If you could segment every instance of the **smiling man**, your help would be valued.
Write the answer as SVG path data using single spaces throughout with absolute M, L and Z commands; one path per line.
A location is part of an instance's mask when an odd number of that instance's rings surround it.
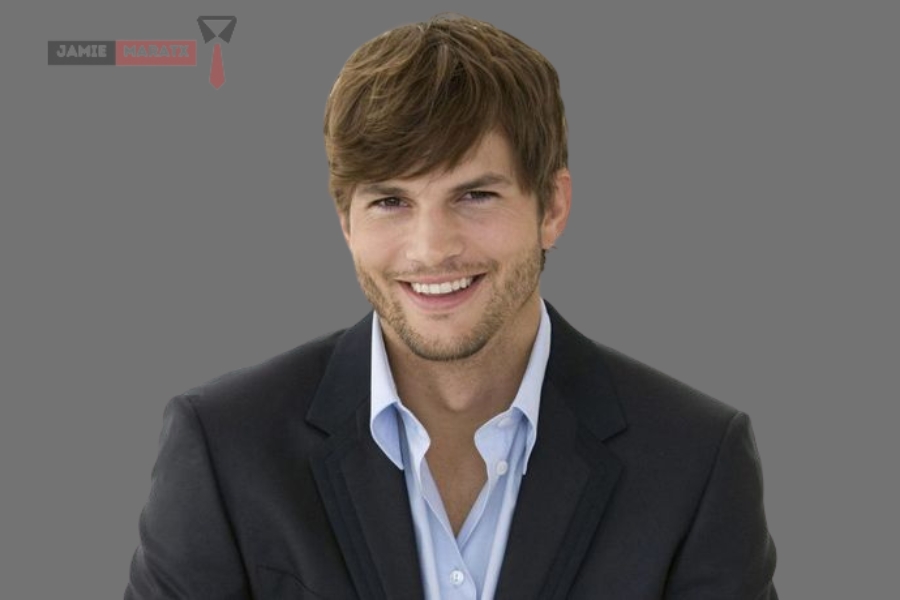
M 747 415 L 578 334 L 541 296 L 538 285 L 546 254 L 565 229 L 571 202 L 564 111 L 555 70 L 541 54 L 489 24 L 463 17 L 438 17 L 426 23 L 397 27 L 362 46 L 348 60 L 326 102 L 325 142 L 338 217 L 362 290 L 374 308 L 361 322 L 247 369 L 226 375 L 174 398 L 167 407 L 150 497 L 140 520 L 141 543 L 134 557 L 126 598 L 595 599 L 777 599 L 772 582 L 776 553 L 765 522 L 759 461 Z

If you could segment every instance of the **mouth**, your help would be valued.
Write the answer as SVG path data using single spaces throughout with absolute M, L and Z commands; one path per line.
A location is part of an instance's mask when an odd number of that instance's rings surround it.
M 409 297 L 421 308 L 428 310 L 447 310 L 459 306 L 474 295 L 484 277 L 484 273 L 474 276 L 445 280 L 440 282 L 428 283 L 402 281 L 401 285 Z

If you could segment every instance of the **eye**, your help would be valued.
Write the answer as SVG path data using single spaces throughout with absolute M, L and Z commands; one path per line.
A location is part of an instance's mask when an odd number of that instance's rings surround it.
M 463 198 L 465 200 L 466 200 L 478 203 L 491 199 L 497 196 L 497 194 L 493 192 L 477 190 L 467 191 Z
M 386 197 L 374 201 L 370 203 L 370 207 L 385 210 L 391 210 L 403 207 L 402 206 L 402 202 L 399 198 L 395 197 Z

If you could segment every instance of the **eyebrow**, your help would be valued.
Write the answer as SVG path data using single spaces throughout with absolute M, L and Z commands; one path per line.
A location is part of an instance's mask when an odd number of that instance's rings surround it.
M 506 176 L 496 173 L 487 173 L 472 179 L 461 183 L 451 188 L 450 194 L 455 195 L 478 188 L 496 185 L 511 185 L 512 181 Z M 359 195 L 376 196 L 403 196 L 408 194 L 408 190 L 402 186 L 379 183 L 362 185 L 359 189 Z

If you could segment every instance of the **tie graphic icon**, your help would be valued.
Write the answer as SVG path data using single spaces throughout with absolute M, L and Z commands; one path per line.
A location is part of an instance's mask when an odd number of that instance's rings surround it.
M 231 40 L 237 20 L 235 16 L 200 16 L 197 20 L 202 35 L 204 39 L 205 44 L 218 37 L 227 43 Z M 215 89 L 219 89 L 225 82 L 224 67 L 222 57 L 221 44 L 217 42 L 214 47 L 209 80 Z M 227 21 L 226 26 L 217 35 L 213 30 L 208 23 L 212 21 Z

